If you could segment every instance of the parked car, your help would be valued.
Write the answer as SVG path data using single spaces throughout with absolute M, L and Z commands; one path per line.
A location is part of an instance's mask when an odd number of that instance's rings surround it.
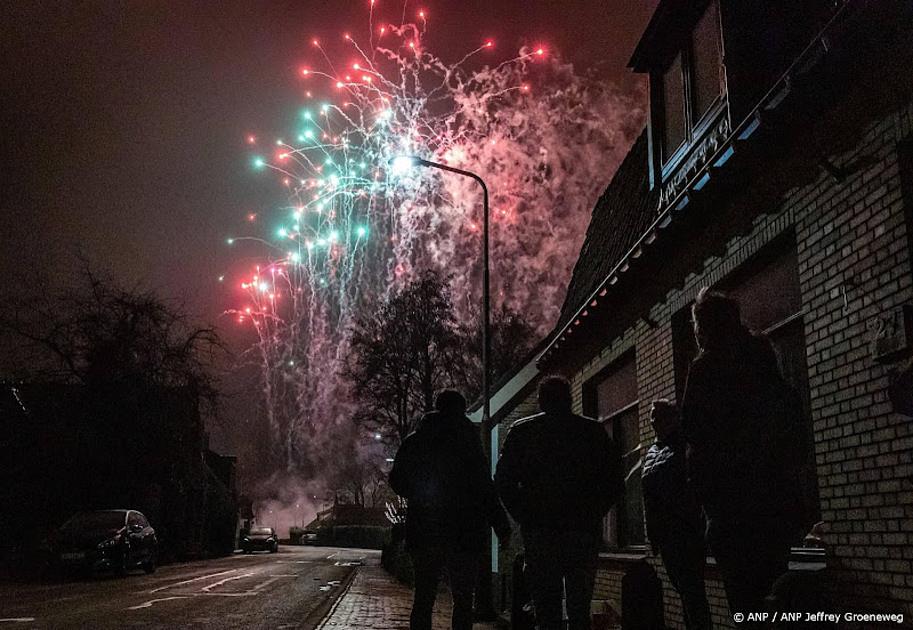
M 302 534 L 300 538 L 300 544 L 305 545 L 318 545 L 318 534 L 315 532 L 307 531 Z
M 60 568 L 67 570 L 79 569 L 93 571 L 111 570 L 119 576 L 134 568 L 141 568 L 147 573 L 153 573 L 156 568 L 158 545 L 155 531 L 141 512 L 129 508 L 78 512 L 69 519 L 57 530 L 51 547 L 54 560 Z
M 272 527 L 256 526 L 250 529 L 247 534 L 242 537 L 241 544 L 241 548 L 244 553 L 250 553 L 257 550 L 266 551 L 273 553 L 278 552 L 279 542 L 275 531 Z

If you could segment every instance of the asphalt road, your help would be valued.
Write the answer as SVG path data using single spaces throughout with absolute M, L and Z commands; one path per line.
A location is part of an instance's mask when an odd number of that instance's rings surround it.
M 346 580 L 359 563 L 378 563 L 379 551 L 312 547 L 282 546 L 277 554 L 259 553 L 160 567 L 156 573 L 146 576 L 140 569 L 120 578 L 102 576 L 45 584 L 0 583 L 0 630 L 7 628 L 218 628 L 222 630 L 235 628 L 270 629 L 314 627 L 339 595 Z

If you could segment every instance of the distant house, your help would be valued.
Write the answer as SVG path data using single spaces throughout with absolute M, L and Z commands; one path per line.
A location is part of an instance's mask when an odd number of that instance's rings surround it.
M 766 334 L 777 350 L 783 372 L 804 398 L 807 424 L 794 438 L 808 445 L 809 459 L 796 483 L 804 496 L 807 522 L 824 521 L 828 551 L 796 548 L 791 566 L 795 572 L 827 571 L 830 595 L 845 610 L 892 610 L 913 617 L 913 486 L 913 423 L 893 409 L 888 394 L 895 371 L 913 351 L 910 305 L 913 300 L 913 49 L 913 8 L 907 2 L 759 2 L 751 0 L 662 0 L 633 54 L 631 68 L 650 77 L 650 121 L 596 205 L 557 326 L 537 356 L 516 373 L 559 372 L 572 378 L 575 410 L 599 419 L 624 452 L 629 475 L 625 500 L 606 518 L 596 598 L 621 611 L 621 578 L 632 564 L 646 557 L 664 580 L 666 623 L 682 628 L 681 608 L 658 560 L 647 553 L 639 481 L 639 455 L 653 438 L 648 418 L 651 400 L 661 397 L 680 400 L 695 349 L 689 311 L 698 289 L 707 285 L 727 291 L 739 301 L 749 326 Z M 708 559 L 709 591 L 715 626 L 733 627 L 712 559 Z M 502 419 L 525 413 L 531 401 L 528 388 L 495 391 Z
M 368 526 L 389 528 L 391 524 L 385 514 L 385 508 L 371 507 L 366 507 L 350 504 L 335 504 L 318 512 L 315 518 L 304 528 L 309 531 L 314 531 L 318 529 L 339 526 Z

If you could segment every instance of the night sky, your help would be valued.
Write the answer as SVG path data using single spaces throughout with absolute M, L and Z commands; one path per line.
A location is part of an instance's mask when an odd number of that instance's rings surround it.
M 223 243 L 247 213 L 281 198 L 272 181 L 251 173 L 244 138 L 249 131 L 273 138 L 284 130 L 300 105 L 304 88 L 294 71 L 315 57 L 309 40 L 316 35 L 331 48 L 345 30 L 362 39 L 368 29 L 366 2 L 14 2 L 5 5 L 1 24 L 3 148 L 0 272 L 13 285 L 32 269 L 67 270 L 79 250 L 126 282 L 143 281 L 169 295 L 186 299 L 190 309 L 211 320 L 232 302 L 215 280 L 238 259 Z M 598 67 L 601 74 L 631 90 L 640 82 L 624 67 L 656 1 L 590 2 L 477 0 L 445 3 L 432 1 L 423 5 L 408 3 L 407 17 L 423 8 L 429 12 L 429 46 L 443 57 L 452 59 L 490 37 L 496 42 L 498 60 L 509 57 L 522 43 L 545 44 L 582 68 Z M 388 19 L 401 17 L 402 3 L 378 2 L 378 15 Z
M 331 56 L 342 48 L 344 31 L 363 41 L 368 31 L 368 0 L 353 2 L 25 2 L 7 3 L 0 21 L 2 56 L 2 166 L 0 202 L 0 292 L 28 293 L 36 271 L 69 280 L 81 252 L 97 270 L 110 271 L 119 282 L 155 288 L 164 296 L 181 300 L 194 316 L 218 323 L 237 352 L 249 341 L 233 319 L 220 317 L 225 309 L 237 306 L 238 291 L 217 281 L 221 273 L 233 278 L 260 250 L 225 246 L 226 239 L 244 225 L 244 217 L 285 199 L 273 179 L 251 171 L 248 133 L 270 140 L 286 132 L 302 105 L 307 87 L 297 74 L 302 65 L 317 66 L 311 38 L 319 37 Z M 583 69 L 591 69 L 631 93 L 643 93 L 642 79 L 625 66 L 657 0 L 566 2 L 562 1 L 476 0 L 445 3 L 439 0 L 406 6 L 407 22 L 422 8 L 428 13 L 427 47 L 450 63 L 488 39 L 495 41 L 492 62 L 512 58 L 522 44 L 542 45 Z M 403 4 L 378 1 L 374 22 L 400 22 Z M 238 442 L 228 433 L 216 429 L 214 446 L 236 452 Z M 251 387 L 240 374 L 227 393 L 236 401 Z M 234 402 L 228 426 L 254 411 Z

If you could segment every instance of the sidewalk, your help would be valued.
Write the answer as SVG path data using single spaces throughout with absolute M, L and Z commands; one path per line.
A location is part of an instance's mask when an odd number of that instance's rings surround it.
M 336 630 L 370 628 L 381 630 L 408 630 L 412 598 L 412 591 L 387 574 L 381 566 L 362 566 L 357 569 L 357 573 L 350 585 L 330 611 L 326 618 L 317 626 L 317 630 Z M 449 594 L 441 591 L 436 602 L 433 620 L 433 630 L 449 630 L 451 605 Z M 478 623 L 474 625 L 474 630 L 493 630 L 498 625 Z

